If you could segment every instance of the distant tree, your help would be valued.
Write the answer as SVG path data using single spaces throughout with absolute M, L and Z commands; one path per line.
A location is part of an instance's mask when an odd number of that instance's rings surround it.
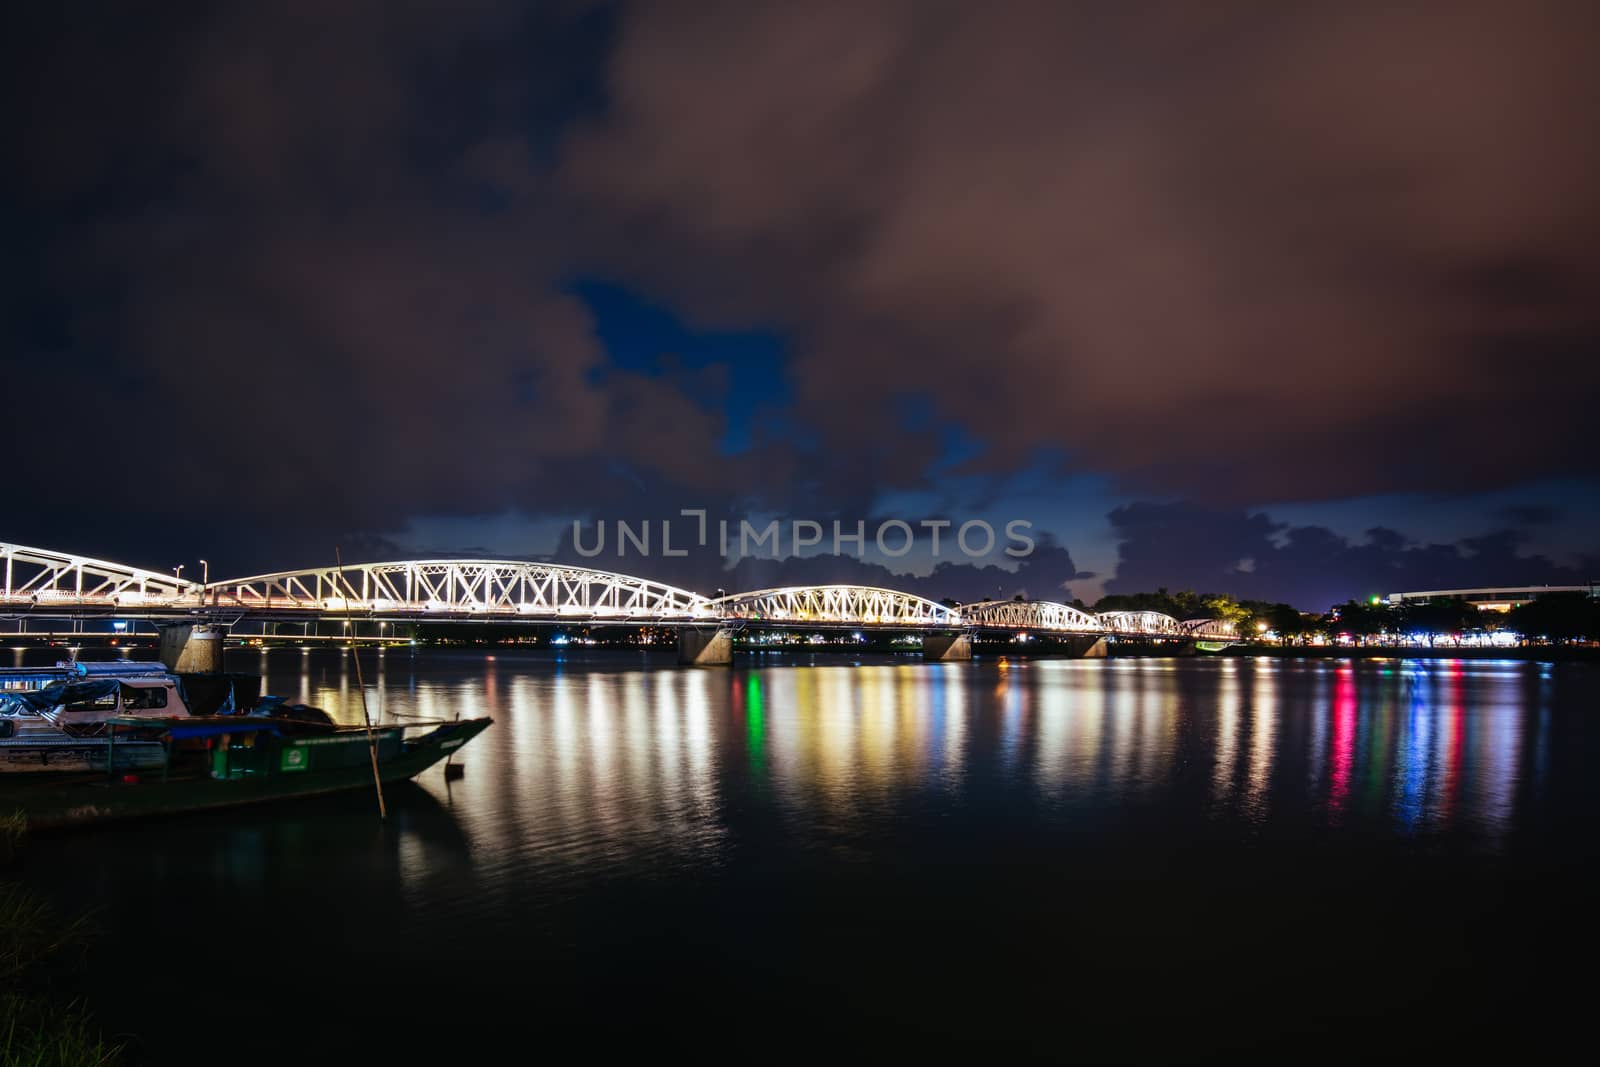
M 1458 634 L 1464 631 L 1482 628 L 1483 623 L 1480 613 L 1476 607 L 1462 599 L 1437 597 L 1421 602 L 1408 602 L 1399 611 L 1399 625 L 1404 632 L 1423 633 L 1431 646 L 1436 635 L 1448 633 Z
M 1014 595 L 1013 600 L 1015 602 L 1024 602 L 1025 598 L 1023 594 L 1019 593 Z
M 1332 609 L 1323 621 L 1329 632 L 1335 634 L 1349 634 L 1362 640 L 1395 630 L 1397 621 L 1389 608 L 1382 604 L 1370 604 L 1351 600 Z
M 940 600 L 941 605 L 947 608 L 954 609 L 958 608 L 960 605 L 959 601 L 951 597 L 946 597 Z
M 1095 606 L 1094 610 L 1101 613 L 1116 611 L 1154 611 L 1180 619 L 1195 618 L 1194 610 L 1199 606 L 1199 598 L 1192 592 L 1170 594 L 1164 587 L 1153 593 L 1113 594 L 1102 598 Z
M 1511 611 L 1509 622 L 1514 629 L 1525 637 L 1540 638 L 1553 641 L 1600 640 L 1600 601 L 1583 592 L 1555 592 L 1540 595 L 1530 602 L 1516 607 Z
M 1271 605 L 1258 617 L 1281 639 L 1285 641 L 1302 642 L 1311 628 L 1306 617 L 1290 605 L 1281 603 Z
M 1486 612 L 1480 611 L 1480 624 L 1488 631 L 1516 634 L 1516 628 L 1513 624 L 1511 612 Z
M 1200 617 L 1207 617 L 1235 623 L 1241 627 L 1250 622 L 1255 614 L 1252 610 L 1230 596 L 1222 594 L 1208 594 L 1202 600 Z

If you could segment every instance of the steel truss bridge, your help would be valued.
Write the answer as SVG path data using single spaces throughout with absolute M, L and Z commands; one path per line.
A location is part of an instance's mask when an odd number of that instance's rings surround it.
M 987 601 L 954 607 L 895 590 L 849 585 L 804 586 L 759 590 L 714 598 L 631 575 L 552 563 L 461 559 L 369 563 L 307 569 L 203 583 L 87 557 L 0 542 L 0 618 L 22 621 L 30 618 L 147 620 L 152 622 L 325 621 L 370 620 L 376 622 L 460 621 L 698 626 L 726 625 L 783 628 L 873 628 L 906 630 L 1115 636 L 1186 640 L 1237 641 L 1233 624 L 1209 619 L 1182 621 L 1154 612 L 1090 613 L 1066 604 L 1035 600 Z

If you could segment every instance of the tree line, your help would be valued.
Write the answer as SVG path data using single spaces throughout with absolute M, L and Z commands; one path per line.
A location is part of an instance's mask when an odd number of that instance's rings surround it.
M 1582 591 L 1547 592 L 1504 613 L 1479 611 L 1473 604 L 1458 598 L 1436 598 L 1399 604 L 1348 602 L 1332 609 L 1323 619 L 1324 633 L 1364 636 L 1503 631 L 1516 634 L 1526 640 L 1565 642 L 1600 640 L 1600 600 Z
M 1345 633 L 1357 637 L 1509 632 L 1529 640 L 1563 642 L 1600 640 L 1600 600 L 1580 590 L 1546 593 L 1505 613 L 1483 611 L 1462 598 L 1434 598 L 1400 603 L 1348 601 L 1322 614 L 1304 613 L 1288 604 L 1235 598 L 1222 593 L 1170 592 L 1163 587 L 1152 593 L 1107 595 L 1090 608 L 1076 600 L 1073 605 L 1094 612 L 1151 610 L 1182 620 L 1208 618 L 1234 621 L 1241 636 L 1268 631 L 1290 643 L 1303 643 L 1320 634 L 1329 640 Z
M 1395 606 L 1383 601 L 1348 601 L 1321 614 L 1305 613 L 1286 603 L 1234 598 L 1229 594 L 1171 591 L 1163 587 L 1153 592 L 1107 595 L 1091 606 L 1076 598 L 1071 606 L 1096 613 L 1119 611 L 1155 611 L 1183 621 L 1205 618 L 1232 621 L 1241 636 L 1269 633 L 1288 643 L 1305 643 L 1320 635 L 1329 640 L 1343 634 L 1360 637 L 1510 632 L 1526 640 L 1564 642 L 1600 640 L 1600 599 L 1578 590 L 1546 593 L 1505 613 L 1480 611 L 1474 604 L 1460 598 L 1411 599 Z

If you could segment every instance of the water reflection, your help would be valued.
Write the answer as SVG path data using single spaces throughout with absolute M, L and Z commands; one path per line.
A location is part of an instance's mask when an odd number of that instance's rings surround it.
M 1167 805 L 1177 817 L 1259 826 L 1276 819 L 1340 829 L 1382 824 L 1402 835 L 1465 830 L 1494 844 L 1514 829 L 1524 774 L 1536 781 L 1548 764 L 1549 666 L 1483 662 L 1065 661 L 941 664 L 900 661 L 686 671 L 653 661 L 558 661 L 500 656 L 447 663 L 401 654 L 367 669 L 372 706 L 392 715 L 441 716 L 488 711 L 499 723 L 472 755 L 475 773 L 453 787 L 452 806 L 485 826 L 492 855 L 535 853 L 552 862 L 605 863 L 642 852 L 676 864 L 713 859 L 742 815 L 769 809 L 799 832 L 843 832 L 909 803 L 978 800 L 1071 808 Z M 270 687 L 292 691 L 351 722 L 361 714 L 349 658 L 274 654 L 265 659 Z M 1195 767 L 1206 767 L 1207 798 L 1198 804 L 1186 784 Z
M 547 657 L 511 654 L 443 655 L 369 651 L 362 656 L 369 706 L 384 719 L 490 713 L 498 723 L 463 755 L 468 777 L 448 785 L 434 773 L 421 786 L 472 835 L 474 862 L 488 870 L 531 863 L 553 870 L 605 871 L 644 859 L 674 866 L 721 863 L 739 843 L 776 835 L 824 845 L 885 832 L 908 813 L 955 810 L 1002 827 L 1023 819 L 1102 825 L 1139 811 L 1158 811 L 1174 825 L 1468 838 L 1478 845 L 1502 848 L 1545 797 L 1564 707 L 1580 706 L 1593 695 L 1591 668 L 1483 661 L 1053 660 L 934 664 L 905 660 L 795 664 L 769 657 L 731 670 L 685 670 L 638 655 Z M 230 667 L 261 671 L 265 689 L 326 708 L 342 721 L 359 723 L 362 711 L 350 653 L 288 649 L 249 655 Z

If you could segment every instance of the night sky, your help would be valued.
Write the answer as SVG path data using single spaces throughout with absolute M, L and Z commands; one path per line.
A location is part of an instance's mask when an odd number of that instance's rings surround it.
M 574 558 L 571 522 L 675 516 L 682 507 L 738 518 L 1031 520 L 1041 547 L 1030 558 L 971 565 L 959 558 L 746 560 L 726 574 L 714 556 L 588 561 L 709 591 L 804 581 L 862 581 L 936 595 L 1065 598 L 1167 586 L 1288 600 L 1308 610 L 1371 593 L 1497 583 L 1578 583 L 1600 577 L 1600 493 L 1594 421 L 1600 396 L 1600 6 L 1593 3 L 1117 4 L 900 2 L 39 4 L 12 14 L 3 46 L 11 148 L 5 172 L 6 539 L 164 569 L 208 557 L 214 578 L 360 559 L 471 555 Z

